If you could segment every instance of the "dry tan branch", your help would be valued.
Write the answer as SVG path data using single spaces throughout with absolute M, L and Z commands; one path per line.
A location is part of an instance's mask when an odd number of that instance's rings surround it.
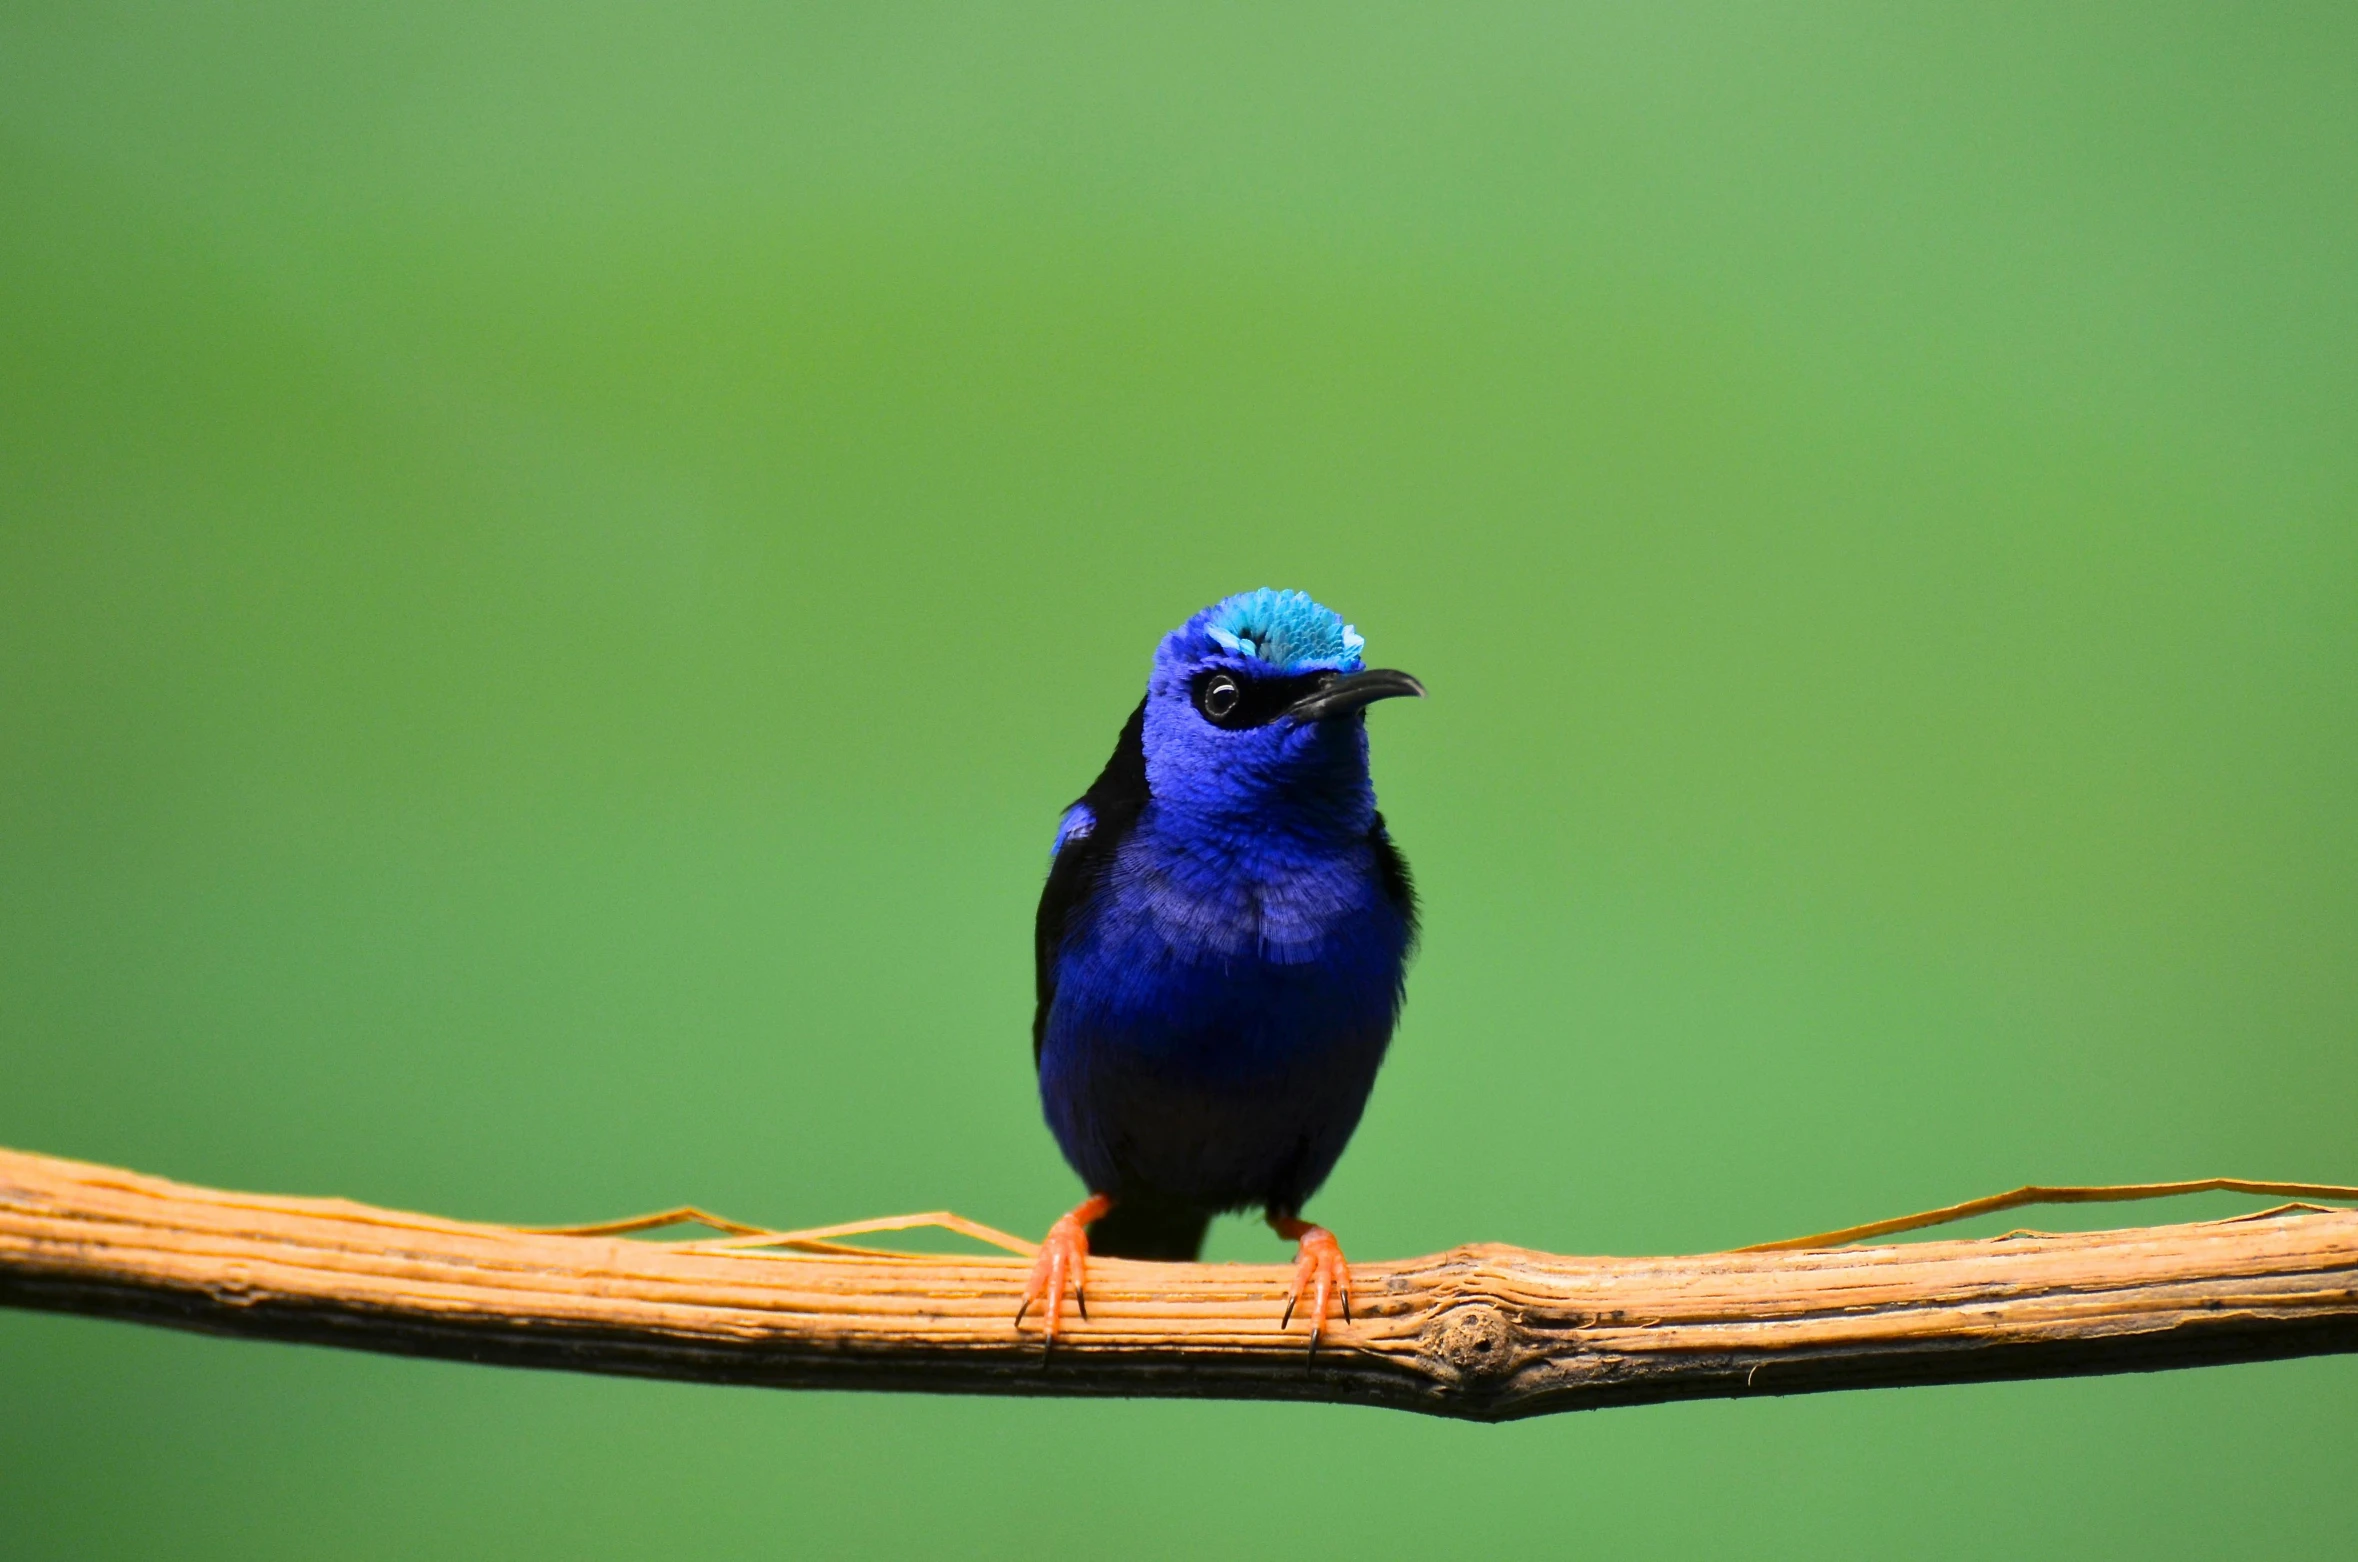
M 2284 1211 L 2218 1223 L 1881 1247 L 1651 1258 L 1568 1258 L 1485 1244 L 1420 1259 L 1353 1266 L 1358 1321 L 1335 1329 L 1314 1357 L 1278 1325 L 1287 1267 L 1093 1262 L 1087 1320 L 1071 1319 L 1052 1359 L 1011 1324 L 1027 1267 L 1021 1259 L 796 1252 L 521 1231 L 323 1200 L 231 1194 L 63 1160 L 0 1150 L 0 1303 L 231 1334 L 513 1365 L 772 1386 L 1033 1394 L 1223 1397 L 1355 1402 L 1483 1420 L 1674 1399 L 2155 1369 L 2358 1350 L 2358 1213 Z

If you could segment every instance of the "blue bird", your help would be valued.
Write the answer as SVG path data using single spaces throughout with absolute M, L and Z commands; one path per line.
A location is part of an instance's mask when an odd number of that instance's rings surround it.
M 1363 709 L 1376 700 L 1425 692 L 1407 673 L 1364 668 L 1362 636 L 1303 592 L 1263 589 L 1232 596 L 1194 615 L 1158 645 L 1145 695 L 1096 781 L 1062 816 L 1036 921 L 1035 1061 L 1045 1119 L 1091 1196 L 1054 1224 L 1038 1255 L 1016 1324 L 1037 1305 L 1052 1343 L 1066 1291 L 1080 1299 L 1088 1255 L 1190 1261 L 1216 1212 L 1256 1207 L 1299 1252 L 1283 1328 L 1304 1296 L 1313 1346 L 1336 1298 L 1349 1317 L 1348 1272 L 1333 1234 L 1300 1218 L 1300 1210 L 1333 1169 L 1359 1119 L 1394 1027 L 1418 920 L 1410 874 L 1376 809 Z

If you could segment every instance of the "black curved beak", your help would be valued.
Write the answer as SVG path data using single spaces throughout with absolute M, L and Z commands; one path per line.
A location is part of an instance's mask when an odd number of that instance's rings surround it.
M 1386 669 L 1371 669 L 1349 674 L 1329 674 L 1321 683 L 1287 707 L 1284 713 L 1294 720 L 1308 722 L 1345 714 L 1382 699 L 1404 696 L 1424 697 L 1426 690 L 1416 678 L 1404 672 Z

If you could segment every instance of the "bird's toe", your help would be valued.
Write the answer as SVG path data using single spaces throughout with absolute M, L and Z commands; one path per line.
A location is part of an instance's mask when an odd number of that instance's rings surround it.
M 1057 1220 L 1046 1235 L 1036 1255 L 1015 1320 L 1018 1329 L 1036 1305 L 1041 1311 L 1045 1345 L 1054 1346 L 1064 1300 L 1068 1289 L 1081 1316 L 1086 1319 L 1085 1286 L 1088 1251 L 1087 1225 L 1111 1209 L 1111 1201 L 1098 1195 Z
M 1281 1327 L 1289 1327 L 1298 1311 L 1308 1319 L 1311 1349 L 1315 1348 L 1338 1306 L 1342 1320 L 1350 1321 L 1350 1280 L 1348 1266 L 1334 1235 L 1324 1228 L 1307 1224 L 1294 1233 L 1300 1247 Z

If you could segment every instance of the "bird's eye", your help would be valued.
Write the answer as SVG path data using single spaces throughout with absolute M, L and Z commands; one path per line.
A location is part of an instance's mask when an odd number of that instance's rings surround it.
M 1199 686 L 1196 703 L 1205 716 L 1215 722 L 1224 722 L 1236 713 L 1242 699 L 1242 689 L 1235 679 L 1225 674 L 1215 674 Z

